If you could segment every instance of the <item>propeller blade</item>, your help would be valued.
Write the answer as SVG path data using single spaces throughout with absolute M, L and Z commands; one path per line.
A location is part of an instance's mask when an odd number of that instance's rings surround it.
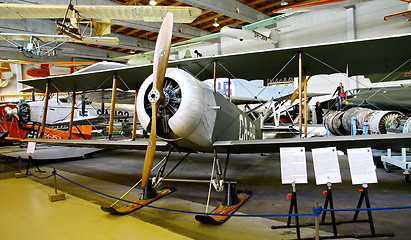
M 153 73 L 153 87 L 148 96 L 152 106 L 152 114 L 150 135 L 147 147 L 142 175 L 142 180 L 141 187 L 144 188 L 146 187 L 150 176 L 153 164 L 156 146 L 156 130 L 158 110 L 160 105 L 164 98 L 163 88 L 165 75 L 168 63 L 171 42 L 173 23 L 173 15 L 169 12 L 166 16 L 161 26 L 157 40 L 155 50 L 154 56 Z

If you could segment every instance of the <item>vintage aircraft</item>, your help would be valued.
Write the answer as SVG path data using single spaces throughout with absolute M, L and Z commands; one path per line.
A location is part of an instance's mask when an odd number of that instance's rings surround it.
M 0 104 L 0 132 L 5 133 L 2 140 L 13 141 L 18 141 L 30 137 L 29 134 L 35 136 L 39 129 L 39 125 L 32 122 L 27 121 L 24 117 L 28 117 L 24 113 L 28 114 L 28 110 L 21 107 L 17 110 L 18 104 L 8 103 L 6 104 Z M 44 137 L 50 139 L 85 139 L 91 139 L 91 135 L 92 125 L 77 125 L 72 127 L 70 131 L 68 130 L 61 130 L 54 128 L 45 127 L 45 132 Z
M 155 52 L 154 64 L 133 67 L 109 63 L 100 63 L 89 67 L 90 71 L 69 75 L 19 81 L 47 92 L 72 91 L 80 91 L 112 88 L 115 95 L 115 89 L 139 89 L 135 104 L 141 125 L 151 133 L 148 142 L 144 141 L 121 142 L 115 141 L 82 141 L 33 139 L 28 141 L 42 142 L 55 145 L 97 147 L 113 149 L 121 148 L 130 149 L 146 149 L 141 185 L 144 190 L 143 199 L 136 200 L 136 204 L 129 204 L 116 209 L 112 207 L 102 207 L 103 210 L 114 214 L 126 214 L 140 208 L 142 203 L 148 204 L 172 192 L 172 187 L 157 191 L 153 188 L 168 176 L 164 174 L 167 161 L 172 149 L 188 152 L 214 152 L 212 171 L 213 178 L 212 183 L 217 191 L 222 191 L 225 183 L 227 191 L 226 203 L 215 209 L 212 213 L 233 213 L 252 195 L 246 191 L 235 194 L 232 182 L 226 180 L 226 172 L 222 168 L 218 156 L 218 152 L 227 152 L 227 157 L 225 167 L 226 171 L 230 153 L 253 153 L 276 152 L 281 147 L 304 147 L 308 149 L 329 146 L 337 146 L 340 150 L 365 146 L 382 149 L 386 148 L 411 147 L 411 134 L 390 134 L 382 135 L 325 137 L 321 138 L 261 139 L 260 120 L 251 118 L 223 96 L 198 79 L 217 78 L 216 72 L 225 73 L 229 77 L 239 77 L 247 79 L 262 79 L 282 77 L 299 76 L 300 85 L 306 76 L 324 73 L 345 72 L 348 64 L 351 75 L 385 72 L 409 67 L 409 58 L 411 34 L 296 47 L 182 60 L 168 62 L 173 15 L 169 14 L 162 25 Z M 170 150 L 151 185 L 150 177 L 156 148 Z M 204 223 L 220 224 L 228 220 L 227 216 L 202 215 L 195 218 Z M 157 142 L 157 137 L 163 140 Z
M 99 36 L 111 33 L 111 19 L 144 21 L 149 22 L 161 22 L 164 18 L 167 12 L 172 12 L 176 16 L 175 21 L 181 23 L 187 23 L 191 22 L 201 14 L 201 10 L 193 7 L 169 6 L 161 6 L 115 5 L 73 5 L 70 0 L 68 5 L 42 5 L 32 4 L 0 4 L 0 9 L 1 13 L 0 18 L 5 19 L 23 19 L 27 18 L 48 19 L 63 19 L 63 21 L 57 23 L 58 30 L 63 33 L 75 39 L 83 40 L 85 31 L 88 26 L 94 26 L 97 35 Z M 81 23 L 86 24 L 84 29 L 81 29 Z
M 174 47 L 187 44 L 192 43 L 207 41 L 220 38 L 223 36 L 234 38 L 242 41 L 246 39 L 250 40 L 256 40 L 271 41 L 274 43 L 278 43 L 278 30 L 276 29 L 272 30 L 269 35 L 264 34 L 260 32 L 263 28 L 284 20 L 291 17 L 301 14 L 303 12 L 294 12 L 292 13 L 288 13 L 282 14 L 263 20 L 243 26 L 225 26 L 221 29 L 219 33 L 215 33 L 191 39 L 172 44 L 171 46 Z
M 57 35 L 35 34 L 13 33 L 0 33 L 0 40 L 4 40 L 8 42 L 12 45 L 18 48 L 21 53 L 27 57 L 32 58 L 36 57 L 40 57 L 44 55 L 52 56 L 56 55 L 56 50 L 60 47 L 67 42 L 83 43 L 96 44 L 107 44 L 118 45 L 119 41 L 117 37 L 84 37 L 80 40 L 64 35 Z M 26 41 L 25 45 L 22 45 L 15 41 Z
M 50 70 L 53 66 L 61 67 L 64 68 L 68 68 L 70 69 L 70 73 L 73 73 L 80 68 L 96 63 L 97 62 L 86 61 L 82 62 L 78 61 L 54 62 L 36 62 L 17 60 L 12 60 L 0 59 L 0 64 L 6 66 L 6 67 L 3 71 L 8 70 L 6 71 L 11 71 L 9 64 L 12 63 L 19 63 L 29 65 L 33 65 L 33 67 L 26 70 L 25 73 L 30 76 L 33 77 L 46 77 L 51 75 Z M 40 65 L 38 68 L 34 67 L 36 65 Z

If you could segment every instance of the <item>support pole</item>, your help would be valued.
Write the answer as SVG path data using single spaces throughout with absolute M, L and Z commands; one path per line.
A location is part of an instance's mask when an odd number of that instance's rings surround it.
M 68 135 L 68 139 L 71 139 L 72 137 L 72 131 L 73 125 L 74 115 L 76 100 L 76 90 L 73 90 L 72 97 L 72 101 L 70 117 L 69 127 L 68 132 L 69 130 Z
M 231 101 L 231 80 L 232 79 L 228 78 L 228 94 L 227 92 L 228 96 L 229 101 Z
M 114 119 L 115 111 L 116 97 L 117 83 L 117 79 L 115 74 L 113 77 L 112 93 L 110 114 L 109 125 L 109 140 L 113 139 L 112 138 L 113 131 Z
M 50 82 L 48 81 L 46 85 L 46 90 L 44 100 L 43 110 L 42 121 L 39 136 L 39 138 L 42 138 L 44 135 L 46 121 L 47 115 L 48 104 L 50 91 Z
M 214 86 L 214 92 L 216 92 L 216 85 L 217 83 L 216 78 L 217 64 L 215 60 L 213 62 L 213 72 Z
M 302 132 L 302 86 L 303 76 L 302 59 L 302 53 L 299 53 L 299 71 L 298 88 L 299 106 L 299 116 L 298 114 L 299 120 L 299 130 L 300 136 L 301 138 Z
M 138 88 L 136 88 L 135 93 L 134 111 L 133 119 L 132 134 L 132 140 L 135 141 L 136 139 L 137 122 L 138 121 L 137 110 L 137 102 L 138 92 Z
M 304 87 L 303 85 L 304 91 L 304 137 L 307 137 L 308 131 L 307 132 L 308 115 L 308 109 L 307 92 L 307 84 L 308 80 L 305 75 L 303 75 L 304 81 Z
M 315 240 L 319 240 L 320 239 L 319 234 L 319 221 L 320 223 L 319 219 L 319 215 L 316 215 L 315 218 Z M 318 208 L 319 206 L 319 204 L 317 200 L 314 205 L 315 208 Z

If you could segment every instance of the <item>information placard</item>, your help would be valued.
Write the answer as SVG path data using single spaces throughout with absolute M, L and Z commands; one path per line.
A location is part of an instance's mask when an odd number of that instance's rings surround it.
M 375 168 L 373 161 L 372 152 L 371 148 L 355 148 L 353 149 L 347 149 L 347 153 L 348 157 L 350 171 L 353 185 L 361 184 L 378 183 Z
M 306 160 L 305 149 L 304 147 L 294 147 L 290 148 L 280 148 L 281 172 L 282 184 L 303 183 L 308 183 L 306 164 Z
M 30 154 L 34 153 L 36 144 L 35 142 L 28 142 L 27 149 L 27 153 Z
M 318 185 L 330 183 L 341 183 L 342 181 L 341 176 L 336 147 L 329 147 L 325 148 L 318 148 L 312 149 L 313 162 L 316 180 L 316 184 Z

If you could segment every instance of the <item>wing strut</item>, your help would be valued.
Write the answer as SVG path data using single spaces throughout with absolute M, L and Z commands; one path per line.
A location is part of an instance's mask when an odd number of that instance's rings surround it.
M 117 84 L 117 79 L 116 74 L 114 74 L 113 79 L 112 91 L 110 115 L 109 124 L 109 140 L 113 139 L 112 138 L 113 130 L 114 119 L 115 111 L 116 98 Z
M 68 139 L 71 139 L 72 137 L 72 133 L 73 123 L 74 115 L 76 100 L 76 90 L 73 90 L 72 97 L 72 102 L 70 115 L 69 130 L 68 128 L 69 133 L 68 134 Z
M 299 70 L 298 85 L 299 91 L 298 89 L 299 105 L 299 116 L 298 114 L 299 122 L 299 130 L 300 136 L 301 138 L 302 132 L 302 90 L 303 72 L 303 68 L 302 63 L 303 65 L 302 58 L 302 54 L 300 51 L 299 56 Z
M 132 140 L 135 141 L 136 139 L 137 122 L 138 121 L 137 110 L 137 104 L 138 90 L 140 89 L 136 88 L 135 93 L 134 110 L 133 120 L 132 135 Z
M 42 138 L 44 136 L 46 120 L 47 116 L 48 106 L 50 91 L 50 81 L 48 81 L 46 85 L 46 91 L 44 97 L 45 98 L 44 101 L 43 110 L 42 121 L 39 136 L 39 138 Z

